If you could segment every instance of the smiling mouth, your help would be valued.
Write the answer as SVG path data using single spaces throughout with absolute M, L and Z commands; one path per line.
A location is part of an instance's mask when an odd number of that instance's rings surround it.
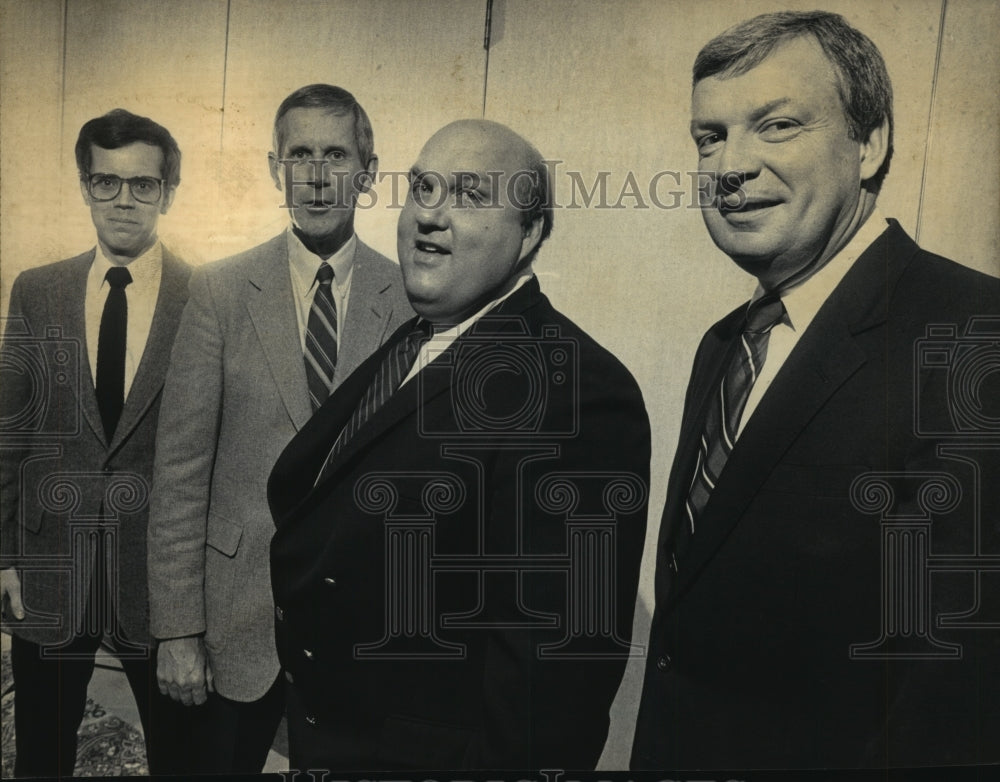
M 417 240 L 414 244 L 416 250 L 422 253 L 441 255 L 449 255 L 451 251 L 435 243 Z
M 782 202 L 777 200 L 754 198 L 748 198 L 744 195 L 737 193 L 719 199 L 718 206 L 719 211 L 724 215 L 736 215 L 757 213 L 778 205 Z

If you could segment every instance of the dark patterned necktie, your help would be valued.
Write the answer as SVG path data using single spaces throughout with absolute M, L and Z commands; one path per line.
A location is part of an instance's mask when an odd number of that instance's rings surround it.
M 128 308 L 125 287 L 132 282 L 132 276 L 126 267 L 113 267 L 107 271 L 105 278 L 110 287 L 103 309 L 98 340 L 96 379 L 96 392 L 99 410 L 107 442 L 111 442 L 124 405 L 125 367 Z
M 307 323 L 304 356 L 308 388 L 313 412 L 317 410 L 327 398 L 332 388 L 337 358 L 337 311 L 332 289 L 334 272 L 328 263 L 324 262 L 320 265 L 316 275 L 318 283 L 310 310 Z
M 336 457 L 361 428 L 386 402 L 396 391 L 411 369 L 422 346 L 430 339 L 432 332 L 432 323 L 421 318 L 410 332 L 389 351 L 350 419 L 341 431 L 330 452 L 317 479 L 317 483 L 323 479 Z
M 770 330 L 784 318 L 785 308 L 777 294 L 767 294 L 749 306 L 745 325 L 722 381 L 710 404 L 700 445 L 695 472 L 686 502 L 686 509 L 689 531 L 693 535 L 696 520 L 704 509 L 734 446 L 741 418 L 751 390 L 765 362 Z

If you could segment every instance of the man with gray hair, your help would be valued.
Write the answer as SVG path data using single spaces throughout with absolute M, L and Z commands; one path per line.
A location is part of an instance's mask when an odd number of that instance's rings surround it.
M 996 400 L 981 384 L 997 377 L 995 353 L 976 359 L 971 395 L 954 370 L 964 342 L 980 349 L 1000 310 L 999 281 L 922 250 L 875 203 L 892 154 L 892 90 L 883 59 L 873 43 L 836 14 L 783 12 L 758 16 L 725 32 L 702 48 L 694 66 L 691 132 L 713 191 L 702 217 L 715 244 L 758 281 L 752 299 L 712 327 L 696 352 L 657 548 L 656 603 L 632 759 L 635 768 L 895 767 L 1000 761 L 1000 645 L 995 600 L 1000 528 L 981 523 L 996 506 L 996 489 L 976 476 L 998 474 L 996 447 L 948 454 L 941 443 L 970 442 L 996 431 Z
M 378 167 L 368 115 L 347 90 L 318 83 L 296 90 L 281 103 L 274 121 L 274 147 L 268 158 L 270 173 L 292 220 L 288 230 L 256 248 L 197 270 L 192 276 L 190 304 L 184 312 L 166 383 L 155 464 L 149 536 L 149 578 L 152 633 L 160 640 L 158 665 L 159 689 L 184 704 L 199 706 L 191 716 L 202 724 L 194 768 L 203 773 L 254 773 L 262 770 L 283 710 L 283 682 L 274 645 L 272 598 L 268 586 L 267 548 L 273 529 L 265 497 L 266 477 L 282 449 L 342 380 L 411 314 L 397 266 L 359 241 L 353 229 L 356 199 L 370 187 Z

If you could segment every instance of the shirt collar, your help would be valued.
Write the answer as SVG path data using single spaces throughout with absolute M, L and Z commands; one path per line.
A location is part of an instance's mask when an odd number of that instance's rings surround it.
M 162 245 L 160 241 L 156 241 L 147 251 L 130 261 L 126 266 L 132 276 L 132 284 L 138 287 L 143 287 L 148 284 L 154 279 L 162 264 Z M 111 262 L 103 252 L 99 242 L 96 247 L 94 261 L 90 271 L 99 288 L 104 284 L 107 271 L 120 265 Z
M 315 281 L 318 269 L 324 260 L 306 248 L 290 227 L 287 232 L 287 245 L 291 272 L 300 281 L 299 289 L 305 297 L 310 292 Z M 356 233 L 352 235 L 337 252 L 325 261 L 332 267 L 336 284 L 340 286 L 345 284 L 352 269 L 357 245 Z
M 807 327 L 820 308 L 863 252 L 887 229 L 887 220 L 877 205 L 865 222 L 843 248 L 817 272 L 799 284 L 781 292 L 780 297 L 785 307 L 787 322 L 793 330 L 800 332 Z M 765 291 L 759 284 L 752 298 L 753 302 L 764 295 Z

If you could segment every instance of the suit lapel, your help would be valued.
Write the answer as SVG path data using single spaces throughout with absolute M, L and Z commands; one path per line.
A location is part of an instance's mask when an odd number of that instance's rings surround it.
M 676 524 L 686 523 L 684 504 L 692 479 L 709 404 L 716 400 L 719 385 L 744 316 L 746 305 L 741 305 L 710 330 L 701 349 L 705 352 L 704 360 L 695 362 L 697 375 L 692 378 L 685 407 L 686 414 L 683 420 L 673 467 L 668 486 L 668 503 L 664 519 L 676 519 Z M 670 542 L 676 537 L 677 530 L 670 528 Z
M 378 262 L 379 256 L 358 239 L 356 249 L 348 308 L 339 345 L 338 357 L 334 380 L 334 388 L 338 387 L 358 366 L 382 344 L 392 316 L 392 305 L 388 293 L 394 284 L 401 284 L 401 275 L 398 281 L 384 275 Z
M 182 311 L 187 299 L 187 286 L 190 270 L 164 248 L 160 285 L 149 335 L 109 450 L 115 451 L 139 423 L 162 389 L 169 363 L 170 354 Z
M 290 277 L 286 235 L 282 233 L 262 246 L 256 263 L 248 276 L 245 296 L 247 309 L 265 356 L 271 374 L 286 409 L 296 429 L 301 428 L 309 418 L 312 412 L 309 400 L 304 362 Z
M 375 415 L 371 417 L 339 453 L 323 483 L 334 479 L 339 468 L 361 449 L 408 416 L 416 413 L 418 407 L 427 405 L 430 401 L 444 393 L 451 387 L 451 373 L 443 372 L 426 373 L 425 369 L 398 390 Z M 452 361 L 462 345 L 482 333 L 484 326 L 491 334 L 500 334 L 513 328 L 513 318 L 533 306 L 541 296 L 537 280 L 533 279 L 503 302 L 496 310 L 480 319 L 461 337 L 453 342 L 435 361 Z M 406 336 L 415 321 L 409 322 L 397 332 L 391 343 L 393 345 Z M 378 354 L 383 357 L 390 346 L 388 342 Z M 505 319 L 499 322 L 494 316 L 500 316 Z M 377 364 L 371 369 L 377 370 Z
M 884 323 L 890 294 L 905 262 L 912 254 L 907 245 L 917 248 L 894 222 L 861 256 L 817 313 L 813 322 L 785 362 L 742 433 L 705 508 L 679 568 L 677 589 L 672 590 L 671 603 L 682 595 L 739 522 L 744 511 L 790 446 L 834 393 L 868 360 L 865 352 L 854 338 L 858 333 Z M 684 499 L 675 496 L 671 505 L 678 515 Z M 677 485 L 675 495 L 686 494 L 686 487 Z
M 74 385 L 82 417 L 102 444 L 106 444 L 105 435 L 96 397 L 96 393 L 87 344 L 86 319 L 86 298 L 88 277 L 95 255 L 95 249 L 74 258 L 71 262 L 69 272 L 50 289 L 52 296 L 48 309 L 51 314 L 49 322 L 59 324 L 63 330 L 62 338 L 75 342 L 79 347 L 79 382 Z

